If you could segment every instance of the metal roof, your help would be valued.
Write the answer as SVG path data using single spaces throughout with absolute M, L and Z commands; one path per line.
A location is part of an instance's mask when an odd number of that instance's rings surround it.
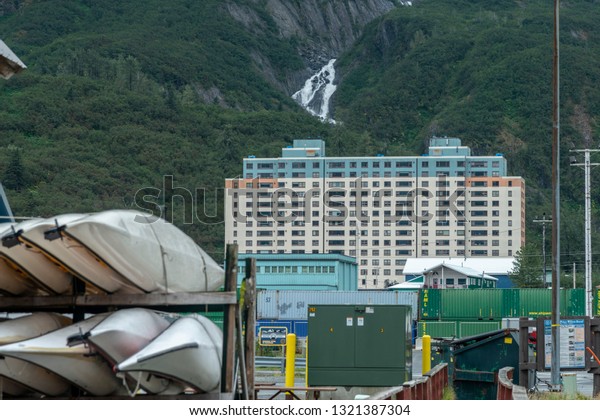
M 487 274 L 485 274 L 485 271 L 474 270 L 474 269 L 467 267 L 454 265 L 445 263 L 441 263 L 428 269 L 428 270 L 423 272 L 423 274 L 438 270 L 443 267 L 454 271 L 464 275 L 468 277 L 483 278 L 489 280 L 497 281 L 498 279 Z
M 420 289 L 424 288 L 425 280 L 424 276 L 420 276 L 405 282 L 393 285 L 387 288 L 386 290 L 396 290 L 409 289 L 411 290 L 416 289 Z
M 514 262 L 514 257 L 469 258 L 459 257 L 447 257 L 445 258 L 408 258 L 403 271 L 403 275 L 419 275 L 433 267 L 438 266 L 444 263 L 460 267 L 466 267 L 482 273 L 484 272 L 491 275 L 506 275 L 513 270 Z

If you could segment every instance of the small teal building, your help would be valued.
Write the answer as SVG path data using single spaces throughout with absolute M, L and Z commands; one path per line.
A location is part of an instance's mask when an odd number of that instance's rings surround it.
M 311 290 L 334 291 L 358 291 L 358 266 L 355 258 L 339 254 L 279 254 L 238 254 L 238 274 L 237 283 L 239 288 L 245 275 L 245 267 L 246 259 L 253 257 L 256 261 L 256 289 L 275 290 Z

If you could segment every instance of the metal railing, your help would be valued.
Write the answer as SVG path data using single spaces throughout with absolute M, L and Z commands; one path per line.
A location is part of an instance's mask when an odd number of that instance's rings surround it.
M 257 356 L 255 359 L 255 366 L 260 367 L 280 367 L 281 372 L 285 374 L 285 357 L 278 357 Z M 295 368 L 306 368 L 306 358 L 295 358 Z

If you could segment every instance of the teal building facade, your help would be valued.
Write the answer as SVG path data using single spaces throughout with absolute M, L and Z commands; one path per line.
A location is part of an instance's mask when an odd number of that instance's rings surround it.
M 256 259 L 256 289 L 273 290 L 310 290 L 333 291 L 356 291 L 358 287 L 358 266 L 355 258 L 339 254 L 238 254 L 238 288 L 245 276 L 245 265 L 247 259 L 252 258 Z

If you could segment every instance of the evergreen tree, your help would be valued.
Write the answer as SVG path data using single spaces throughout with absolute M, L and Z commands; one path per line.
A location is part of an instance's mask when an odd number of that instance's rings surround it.
M 544 287 L 544 280 L 542 276 L 542 261 L 541 252 L 538 247 L 532 244 L 527 244 L 516 253 L 513 270 L 509 274 L 510 277 L 515 286 L 521 288 L 540 288 Z
M 21 157 L 20 150 L 16 148 L 11 149 L 11 154 L 9 162 L 3 178 L 3 184 L 6 188 L 11 189 L 17 191 L 21 191 L 25 186 L 25 172 Z

